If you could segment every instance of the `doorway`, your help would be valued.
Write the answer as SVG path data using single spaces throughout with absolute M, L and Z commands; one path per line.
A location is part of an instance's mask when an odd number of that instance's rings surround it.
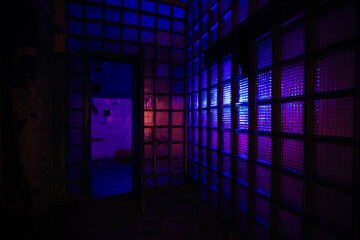
M 91 138 L 91 166 L 92 198 L 98 198 L 130 192 L 132 191 L 132 177 L 131 128 L 131 95 L 132 65 L 125 63 L 96 60 L 90 60 L 90 90 Z

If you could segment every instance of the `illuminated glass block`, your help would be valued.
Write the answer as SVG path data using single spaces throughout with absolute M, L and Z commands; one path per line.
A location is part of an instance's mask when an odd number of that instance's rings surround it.
M 303 173 L 303 169 L 304 147 L 304 142 L 300 140 L 288 139 L 281 139 L 281 164 L 282 168 L 295 173 L 301 174 Z
M 222 151 L 227 152 L 225 153 L 230 153 L 230 144 L 231 136 L 230 131 L 222 131 Z
M 271 192 L 270 185 L 271 180 L 270 177 L 270 169 L 266 168 L 262 166 L 256 165 L 255 168 L 255 190 L 260 194 L 264 196 L 269 197 L 270 195 L 270 190 Z
M 199 123 L 199 111 L 195 111 L 197 110 L 193 111 L 192 117 L 193 117 L 192 121 L 192 125 L 196 127 L 198 127 Z
M 207 127 L 207 110 L 201 110 L 201 121 L 200 126 L 203 127 Z
M 222 172 L 221 170 L 222 175 L 227 177 L 230 178 L 230 168 L 231 170 L 230 161 L 230 156 L 226 154 L 221 154 L 221 160 L 220 158 L 221 168 Z
M 246 133 L 236 133 L 236 156 L 237 156 L 243 159 L 248 159 L 248 134 Z
M 203 90 L 202 92 L 201 90 L 201 108 L 206 108 L 207 106 L 207 90 Z
M 231 107 L 224 107 L 226 108 L 222 108 L 222 128 L 230 129 L 231 127 Z
M 217 106 L 218 101 L 217 97 L 218 93 L 217 89 L 218 91 L 217 87 L 213 87 L 215 88 L 211 88 L 210 91 L 210 105 L 211 107 L 216 106 Z
M 267 105 L 260 105 L 256 106 L 257 114 L 257 131 L 264 131 L 268 132 L 271 131 L 271 105 L 269 104 Z
M 268 38 L 257 43 L 256 48 L 256 69 L 262 69 L 271 66 L 272 62 L 272 40 L 269 38 Z
M 272 80 L 271 71 L 267 71 L 256 75 L 256 100 L 264 100 L 271 99 L 272 97 Z
M 298 178 L 290 176 L 286 174 L 280 174 L 280 197 L 283 203 L 284 203 L 289 206 L 299 210 L 302 210 L 303 206 L 303 179 Z
M 257 139 L 257 160 L 255 161 L 268 165 L 272 164 L 271 163 L 271 137 L 262 136 L 258 136 Z
M 349 51 L 339 52 L 330 55 L 326 55 L 316 59 L 315 64 L 316 70 L 315 77 L 316 75 L 315 87 L 315 91 L 318 92 L 332 91 L 346 89 L 350 89 L 355 87 L 355 52 L 352 50 Z
M 207 70 L 205 70 L 201 72 L 200 75 L 200 89 L 203 89 L 207 87 Z
M 210 132 L 210 147 L 214 149 L 217 149 L 217 143 L 218 135 L 218 131 L 213 129 L 211 129 Z
M 237 109 L 237 120 L 238 118 L 237 125 L 237 129 L 242 130 L 248 130 L 248 126 L 249 124 L 248 120 L 249 118 L 248 114 L 249 110 L 247 105 L 240 105 Z
M 281 56 L 282 60 L 287 60 L 304 54 L 305 52 L 305 27 L 303 26 L 299 26 L 286 32 L 282 34 L 281 39 Z
M 261 224 L 267 228 L 269 227 L 270 219 L 270 201 L 258 195 L 255 195 L 255 208 L 256 220 L 261 223 Z M 267 239 L 265 238 L 257 238 L 260 239 Z
M 249 101 L 248 98 L 248 79 L 246 78 L 240 78 L 238 81 L 238 102 L 241 103 L 247 103 Z
M 315 135 L 335 136 L 342 137 L 354 137 L 354 131 L 353 127 L 354 123 L 354 101 L 353 97 L 344 97 L 340 98 L 325 99 L 315 100 L 314 105 L 315 109 L 314 130 Z
M 302 134 L 303 132 L 303 102 L 298 101 L 300 102 L 291 102 L 281 103 L 281 130 L 282 132 L 287 133 Z
M 220 21 L 221 25 L 221 32 L 220 34 L 222 37 L 229 33 L 231 30 L 231 10 L 229 10 L 221 19 Z
M 193 95 L 193 99 L 192 104 L 193 109 L 198 109 L 199 104 L 198 93 L 194 93 Z
M 208 35 L 206 31 L 201 37 L 201 51 L 205 51 L 207 48 Z
M 211 86 L 217 84 L 218 82 L 218 73 L 217 64 L 216 64 L 210 67 L 210 82 Z
M 223 96 L 222 103 L 223 105 L 227 105 L 231 104 L 231 82 L 227 82 L 229 83 L 223 84 L 222 88 L 223 86 Z
M 193 92 L 198 91 L 198 75 L 197 74 L 193 76 L 192 81 L 192 90 Z
M 281 72 L 281 97 L 290 97 L 299 96 L 304 94 L 304 66 L 303 62 L 293 64 L 282 67 Z
M 212 108 L 211 110 L 210 108 L 210 127 L 215 128 L 219 127 L 218 126 L 218 110 L 216 108 Z

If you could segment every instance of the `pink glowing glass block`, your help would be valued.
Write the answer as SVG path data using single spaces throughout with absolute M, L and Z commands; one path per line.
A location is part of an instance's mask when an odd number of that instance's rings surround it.
M 169 96 L 156 96 L 156 109 L 163 110 L 168 110 L 169 108 Z
M 201 120 L 200 125 L 202 127 L 207 127 L 207 110 L 202 110 L 200 111 L 201 117 L 200 122 Z
M 258 136 L 257 139 L 257 162 L 264 163 L 262 164 L 270 165 L 271 163 L 271 137 L 263 136 Z
M 342 6 L 332 9 L 324 14 L 319 16 L 316 23 L 316 44 L 317 48 L 321 48 L 338 42 L 355 36 L 356 30 L 356 19 L 357 19 L 355 2 L 347 3 Z
M 354 147 L 351 145 L 345 145 L 317 142 L 319 143 L 315 143 L 314 150 L 315 174 L 317 177 L 325 179 L 328 181 L 351 185 L 353 184 L 353 173 L 354 151 Z
M 144 140 L 145 142 L 149 142 L 153 141 L 153 129 L 151 128 L 144 128 Z
M 247 162 L 243 161 L 239 159 L 237 159 L 236 162 L 236 181 L 240 184 L 244 186 L 247 186 L 247 175 L 248 177 L 247 170 Z
M 270 201 L 261 196 L 257 195 L 255 197 L 255 207 L 256 219 L 264 226 L 268 228 L 269 227 L 270 217 Z
M 344 137 L 353 137 L 354 133 L 353 125 L 354 123 L 354 101 L 353 97 L 345 97 L 341 98 L 324 99 L 315 100 L 314 104 L 315 110 L 314 134 L 317 135 L 333 136 Z
M 288 139 L 281 139 L 281 166 L 289 171 L 294 172 L 300 174 L 302 174 L 303 170 L 304 148 L 304 142 L 300 140 Z
M 222 128 L 229 129 L 231 128 L 231 107 L 226 107 L 222 108 Z
M 334 53 L 330 55 L 326 55 L 316 59 L 315 65 L 316 69 L 315 76 L 316 77 L 315 84 L 315 92 L 322 92 L 340 90 L 346 89 L 350 89 L 355 87 L 355 52 L 352 50 L 348 51 L 343 51 Z
M 171 146 L 171 152 L 172 152 L 171 154 L 173 158 L 183 157 L 184 155 L 184 147 L 183 143 L 173 143 Z
M 305 27 L 303 26 L 298 26 L 283 33 L 281 37 L 281 59 L 283 60 L 287 60 L 304 54 L 305 50 Z
M 156 112 L 156 125 L 159 126 L 168 126 L 169 124 L 169 112 Z
M 353 215 L 355 214 L 354 209 L 353 196 L 337 190 L 319 184 L 315 184 L 312 191 L 314 204 L 313 209 L 313 214 L 320 219 L 324 224 L 328 224 L 331 226 L 335 226 L 343 232 L 351 232 L 354 226 L 353 223 Z
M 236 133 L 236 138 L 237 136 L 236 143 L 236 155 L 241 158 L 244 159 L 248 159 L 248 134 L 246 133 Z
M 211 129 L 210 132 L 210 147 L 214 149 L 217 149 L 217 143 L 218 131 L 216 130 Z
M 264 100 L 271 99 L 272 97 L 272 80 L 271 71 L 267 71 L 256 75 L 256 100 Z
M 230 171 L 231 167 L 230 156 L 225 154 L 221 154 L 220 162 L 221 166 L 221 173 L 225 176 L 230 178 Z
M 257 43 L 256 48 L 256 69 L 262 69 L 268 67 L 270 67 L 272 64 L 272 42 L 271 38 L 267 38 Z
M 249 109 L 247 105 L 240 105 L 237 109 L 237 129 L 242 130 L 248 130 L 248 126 L 249 124 L 248 120 L 249 116 L 248 115 Z
M 271 192 L 270 185 L 271 180 L 270 177 L 270 169 L 267 168 L 262 166 L 256 165 L 255 168 L 255 190 L 260 194 L 269 197 L 270 195 L 270 190 Z
M 172 109 L 175 110 L 184 110 L 184 97 L 182 96 L 172 96 L 172 100 L 171 105 L 172 103 Z
M 156 157 L 159 158 L 168 157 L 169 155 L 169 144 L 165 143 L 158 143 L 160 144 L 156 144 Z
M 210 109 L 210 127 L 215 128 L 219 127 L 218 126 L 218 109 L 214 108 Z
M 152 144 L 145 144 L 144 146 L 144 150 L 145 154 L 143 155 L 145 155 L 145 159 L 153 159 L 154 157 L 153 150 L 154 152 L 154 145 Z
M 144 111 L 144 126 L 154 126 L 154 112 L 152 111 Z
M 175 126 L 179 126 L 184 125 L 184 112 L 172 112 L 171 117 L 172 115 L 172 125 Z
M 280 174 L 280 197 L 282 202 L 289 206 L 299 210 L 302 210 L 303 206 L 303 179 L 302 179 L 295 177 L 290 176 L 286 174 Z
M 222 151 L 227 152 L 225 153 L 230 153 L 230 142 L 231 136 L 230 131 L 222 131 Z
M 289 97 L 300 96 L 304 94 L 304 66 L 303 62 L 299 62 L 293 64 L 282 67 L 281 72 L 281 97 Z
M 182 128 L 172 128 L 172 141 L 175 142 L 183 142 L 184 140 L 184 129 Z
M 257 131 L 271 132 L 271 104 L 266 104 L 268 105 L 260 105 L 256 106 L 257 114 Z
M 300 102 L 291 102 L 281 103 L 281 131 L 285 133 L 302 134 L 303 132 L 303 102 L 298 101 Z
M 164 142 L 169 140 L 169 129 L 167 128 L 156 128 L 155 131 L 155 140 L 158 142 Z
M 302 228 L 303 223 L 303 219 L 300 217 L 289 211 L 282 208 L 281 208 L 279 212 L 280 212 L 280 232 L 283 239 L 288 239 L 299 240 L 303 239 L 302 234 L 303 226 Z

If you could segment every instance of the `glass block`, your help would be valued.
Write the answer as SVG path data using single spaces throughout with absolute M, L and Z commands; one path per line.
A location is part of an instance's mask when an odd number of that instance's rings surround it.
M 287 170 L 295 173 L 302 174 L 303 172 L 304 147 L 304 142 L 300 140 L 288 139 L 281 139 L 281 166 Z
M 282 60 L 286 60 L 299 56 L 303 55 L 305 52 L 305 27 L 303 26 L 299 26 L 297 27 L 289 30 L 283 33 L 281 37 L 281 58 Z
M 257 157 L 256 161 L 264 164 L 269 165 L 271 164 L 271 137 L 263 136 L 258 136 L 257 139 Z
M 302 211 L 303 207 L 303 190 L 304 192 L 303 185 L 303 179 L 302 179 L 285 174 L 280 174 L 280 195 L 281 201 L 287 205 L 300 211 Z
M 222 128 L 229 129 L 231 128 L 231 107 L 226 107 L 222 108 Z
M 230 154 L 230 153 L 231 143 L 230 145 L 231 136 L 230 131 L 222 131 L 222 151 L 223 151 Z
M 210 109 L 210 127 L 215 128 L 219 127 L 218 126 L 218 110 L 216 109 Z
M 211 88 L 210 91 L 210 106 L 212 107 L 217 106 L 218 101 L 217 97 L 218 93 L 218 91 L 217 87 L 213 87 L 215 88 Z
M 304 65 L 302 61 L 301 62 L 289 65 L 282 67 L 281 72 L 281 97 L 289 97 L 300 96 L 304 94 Z
M 291 102 L 281 103 L 281 131 L 285 133 L 302 134 L 303 132 L 303 102 L 297 101 L 299 102 Z
M 267 38 L 257 43 L 256 48 L 256 69 L 262 69 L 268 67 L 270 67 L 272 64 L 272 40 L 269 38 Z
M 244 133 L 236 133 L 236 156 L 237 156 L 243 159 L 248 159 L 248 134 Z
M 256 75 L 256 100 L 264 100 L 271 99 L 272 97 L 272 73 L 271 71 L 267 71 Z
M 228 82 L 222 85 L 223 94 L 222 95 L 223 99 L 222 97 L 222 103 L 223 105 L 227 105 L 231 104 L 231 95 L 232 97 L 231 90 L 231 82 Z
M 260 105 L 256 106 L 257 114 L 257 131 L 263 131 L 267 132 L 271 131 L 271 104 L 267 104 L 269 105 Z

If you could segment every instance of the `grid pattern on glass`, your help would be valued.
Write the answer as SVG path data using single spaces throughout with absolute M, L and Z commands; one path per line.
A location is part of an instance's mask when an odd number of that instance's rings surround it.
M 298 27 L 291 29 L 288 31 L 282 34 L 281 39 L 281 56 L 282 60 L 287 60 L 304 54 L 305 50 L 305 27 L 303 26 L 298 26 Z
M 237 139 L 236 149 L 236 155 L 241 158 L 244 159 L 248 159 L 248 135 L 245 133 L 237 133 L 236 135 Z
M 271 38 L 268 38 L 258 42 L 256 45 L 256 69 L 262 69 L 271 66 L 272 62 L 272 42 Z
M 210 132 L 210 147 L 214 149 L 217 149 L 218 133 L 218 131 L 213 129 L 211 129 Z
M 271 99 L 272 97 L 272 80 L 271 71 L 267 71 L 259 74 L 256 76 L 256 100 L 264 100 Z
M 303 102 L 298 101 L 296 102 L 291 102 L 281 103 L 281 131 L 285 133 L 302 134 L 303 132 Z
M 314 134 L 317 135 L 333 136 L 342 137 L 353 137 L 354 132 L 353 130 L 354 108 L 354 102 L 353 97 L 345 97 L 341 98 L 324 99 L 315 100 L 314 104 L 315 110 Z
M 270 174 L 270 169 L 267 168 L 259 165 L 255 165 L 255 191 L 262 195 L 268 197 L 270 196 L 270 181 L 271 183 Z
M 221 68 L 220 66 L 221 74 L 221 80 L 224 81 L 229 80 L 231 77 L 231 57 L 229 57 L 225 58 L 222 62 L 221 60 Z
M 228 153 L 230 153 L 230 144 L 231 136 L 230 131 L 222 131 L 222 151 Z
M 204 90 L 202 91 L 201 92 L 201 108 L 206 108 L 207 106 L 207 92 L 208 91 Z
M 215 128 L 219 127 L 218 126 L 218 109 L 214 108 L 210 109 L 210 127 Z
M 302 174 L 303 173 L 303 169 L 304 147 L 304 142 L 300 140 L 290 139 L 281 139 L 281 167 L 287 170 L 298 174 Z
M 337 90 L 350 89 L 355 87 L 355 53 L 352 49 L 347 51 L 336 52 L 329 55 L 325 55 L 321 57 L 316 59 L 315 64 L 315 92 L 335 91 Z
M 258 136 L 257 139 L 257 162 L 268 165 L 272 164 L 271 163 L 271 137 L 263 136 Z
M 231 107 L 226 107 L 222 108 L 222 128 L 229 129 L 231 128 Z
M 216 87 L 212 88 L 210 90 L 210 107 L 213 107 L 218 105 L 218 88 Z
M 221 171 L 222 175 L 230 178 L 230 170 L 231 166 L 230 161 L 230 156 L 226 154 L 221 154 Z
M 223 89 L 222 98 L 222 103 L 223 105 L 227 105 L 231 104 L 231 82 L 226 82 L 228 83 L 223 84 L 222 89 L 223 87 L 222 91 Z
M 299 178 L 293 177 L 287 174 L 281 174 L 280 177 L 280 187 L 281 185 L 280 193 L 281 201 L 286 204 L 286 205 L 301 211 L 303 207 L 303 180 Z
M 248 130 L 249 120 L 249 107 L 246 105 L 239 105 L 237 109 L 237 128 L 240 130 Z
M 336 182 L 342 184 L 353 185 L 353 167 L 354 151 L 353 146 L 349 145 L 338 145 L 340 144 L 323 143 L 319 142 L 315 144 L 314 156 L 315 166 L 315 174 L 317 177 L 325 179 L 329 181 Z
M 240 78 L 238 81 L 238 102 L 241 103 L 247 103 L 248 101 L 248 79 L 246 78 Z
M 300 96 L 304 94 L 304 66 L 303 62 L 298 62 L 298 63 L 287 65 L 281 68 L 281 97 L 291 97 Z
M 260 105 L 256 106 L 257 114 L 257 131 L 262 131 L 267 132 L 271 131 L 271 104 L 266 104 L 268 105 Z
M 200 125 L 202 127 L 207 127 L 207 110 L 201 110 L 201 114 L 200 112 L 201 116 Z

